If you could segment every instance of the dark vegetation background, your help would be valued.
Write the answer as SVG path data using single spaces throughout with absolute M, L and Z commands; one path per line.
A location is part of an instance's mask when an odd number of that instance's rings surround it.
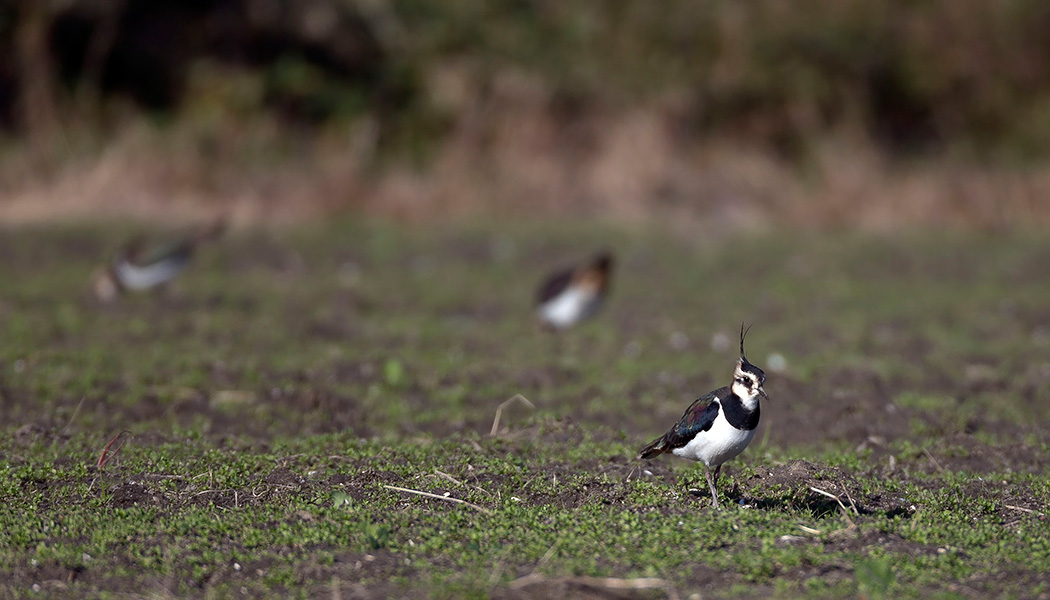
M 8 0 L 0 5 L 0 217 L 8 222 L 105 213 L 153 218 L 193 218 L 221 206 L 245 222 L 302 219 L 349 208 L 408 218 L 465 214 L 580 214 L 766 227 L 783 225 L 891 228 L 914 224 L 995 227 L 1048 219 L 1050 117 L 1050 6 L 1039 0 L 797 0 L 672 0 L 656 3 L 639 0 L 185 0 Z

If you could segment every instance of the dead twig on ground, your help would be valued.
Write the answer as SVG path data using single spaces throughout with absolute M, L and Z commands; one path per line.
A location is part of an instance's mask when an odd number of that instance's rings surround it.
M 491 497 L 492 493 L 478 486 L 468 484 L 453 477 L 447 473 L 435 469 L 435 473 L 426 475 L 425 477 L 438 477 L 443 478 L 459 486 L 474 489 Z
M 1006 504 L 1003 504 L 1004 508 L 1023 512 L 1036 515 L 1041 517 L 1045 517 L 1046 515 L 1039 511 L 1023 507 Z
M 434 474 L 429 474 L 424 477 L 440 477 L 445 479 L 457 485 L 462 486 L 466 485 L 463 482 L 444 472 L 439 470 L 435 470 Z
M 859 511 L 847 488 L 844 485 L 840 484 L 841 485 L 846 496 L 855 515 L 859 516 Z
M 835 495 L 815 487 L 811 486 L 808 488 L 812 491 L 833 499 L 838 503 L 844 517 L 845 517 L 851 528 L 856 527 L 855 523 L 849 515 L 849 511 L 839 497 Z
M 384 488 L 405 493 L 413 494 L 435 499 L 462 504 L 468 506 L 486 514 L 494 514 L 491 510 L 464 500 L 448 496 L 439 495 L 417 490 L 383 484 Z

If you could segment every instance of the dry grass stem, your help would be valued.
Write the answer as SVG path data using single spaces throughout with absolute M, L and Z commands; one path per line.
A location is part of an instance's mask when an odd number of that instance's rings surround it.
M 549 562 L 560 544 L 561 539 L 558 539 L 545 553 L 537 563 L 533 570 L 533 574 L 537 572 Z
M 126 430 L 122 430 L 110 440 L 101 453 L 95 467 L 100 470 L 104 468 L 108 463 L 122 448 L 124 444 L 123 442 L 115 448 L 112 446 L 125 435 L 130 435 L 130 432 Z
M 848 522 L 851 528 L 857 526 L 849 515 L 849 511 L 839 497 L 835 495 L 810 485 L 810 490 L 835 500 L 838 504 L 844 516 Z
M 444 472 L 436 469 L 433 474 L 426 475 L 426 477 L 440 477 L 462 487 L 467 487 L 476 490 L 489 496 L 493 495 L 489 491 L 477 486 L 467 484 L 464 482 L 459 480 Z
M 927 448 L 923 448 L 923 452 L 924 452 L 931 462 L 937 469 L 938 471 L 943 472 L 945 471 L 944 467 L 941 465 Z
M 449 496 L 444 496 L 422 491 L 390 485 L 383 485 L 384 488 L 405 493 L 413 494 L 435 499 L 462 504 L 468 506 L 486 514 L 493 514 L 491 510 L 485 508 L 467 501 Z
M 438 477 L 443 478 L 457 485 L 462 486 L 465 484 L 463 482 L 440 470 L 435 470 L 434 474 L 428 474 L 424 477 Z
M 519 402 L 524 404 L 534 411 L 536 409 L 535 405 L 524 396 L 519 393 L 500 404 L 496 411 L 490 432 L 490 436 L 496 436 L 499 430 L 499 427 L 503 410 L 505 409 L 515 402 Z
M 69 420 L 62 430 L 65 433 L 78 415 L 85 401 L 86 396 L 82 396 L 79 402 Z
M 494 567 L 489 579 L 488 582 L 489 587 L 492 587 L 496 585 L 506 568 L 506 560 L 508 555 L 513 551 L 513 547 L 508 546 L 500 555 L 499 559 Z
M 1044 513 L 1031 509 L 1023 507 L 1006 504 L 1002 505 L 1006 508 L 1040 516 L 1043 517 L 1047 516 Z
M 569 577 L 547 578 L 541 575 L 535 573 L 513 580 L 508 587 L 516 590 L 540 583 L 555 584 L 563 584 L 600 590 L 636 590 L 663 589 L 667 594 L 668 600 L 678 600 L 679 596 L 674 586 L 665 579 L 657 578 L 643 578 L 629 579 L 606 577 L 574 576 Z
M 859 511 L 854 501 L 849 493 L 847 488 L 843 484 L 842 486 L 845 494 L 855 515 L 859 516 Z

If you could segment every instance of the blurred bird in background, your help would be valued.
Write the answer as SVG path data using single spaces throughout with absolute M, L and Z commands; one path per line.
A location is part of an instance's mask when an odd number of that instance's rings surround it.
M 125 292 L 150 290 L 165 285 L 184 270 L 190 264 L 198 245 L 218 239 L 227 227 L 226 217 L 220 217 L 213 223 L 190 235 L 174 241 L 151 244 L 144 236 L 138 236 L 122 246 L 113 257 L 108 265 L 97 270 L 92 277 L 92 289 L 97 299 L 105 303 L 113 302 Z
M 537 317 L 542 327 L 549 330 L 564 330 L 593 315 L 603 304 L 608 294 L 614 261 L 610 252 L 602 252 L 586 264 L 558 271 L 549 275 L 540 286 L 537 297 Z

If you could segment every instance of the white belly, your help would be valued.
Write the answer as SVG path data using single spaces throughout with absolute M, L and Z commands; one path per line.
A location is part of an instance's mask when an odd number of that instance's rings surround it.
M 740 454 L 754 438 L 755 430 L 739 430 L 731 426 L 721 411 L 709 430 L 701 433 L 683 447 L 672 450 L 673 455 L 702 462 L 709 467 L 716 467 Z
M 595 291 L 576 286 L 568 288 L 563 292 L 540 306 L 538 311 L 540 318 L 554 327 L 561 328 L 570 326 L 589 316 L 598 308 L 599 299 Z
M 187 263 L 184 259 L 169 258 L 145 267 L 136 266 L 124 261 L 117 264 L 115 268 L 115 273 L 123 287 L 130 290 L 141 290 L 148 289 L 172 279 L 176 275 L 183 270 Z

